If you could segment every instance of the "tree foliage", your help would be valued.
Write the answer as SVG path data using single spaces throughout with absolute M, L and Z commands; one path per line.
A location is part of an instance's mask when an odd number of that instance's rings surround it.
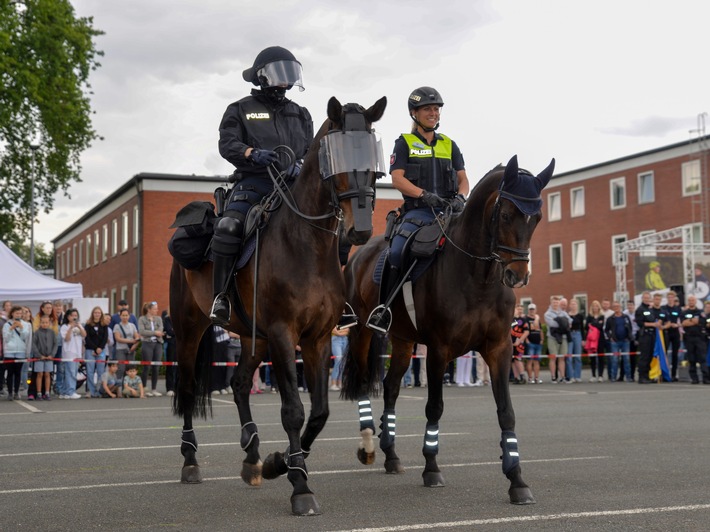
M 96 58 L 104 54 L 95 48 L 94 38 L 104 33 L 93 28 L 93 18 L 77 18 L 69 0 L 0 0 L 0 239 L 17 248 L 27 236 L 31 221 L 32 176 L 34 171 L 34 192 L 35 214 L 42 210 L 50 213 L 56 192 L 60 190 L 66 194 L 71 182 L 80 182 L 80 154 L 99 138 L 92 126 L 90 101 L 91 87 L 88 81 L 90 72 L 100 66 Z M 32 150 L 31 144 L 39 145 L 38 149 Z

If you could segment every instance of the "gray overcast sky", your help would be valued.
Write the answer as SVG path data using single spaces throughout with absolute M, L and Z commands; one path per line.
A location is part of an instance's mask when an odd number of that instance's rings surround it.
M 92 74 L 94 126 L 104 138 L 82 156 L 83 182 L 70 187 L 71 200 L 58 196 L 54 211 L 35 226 L 35 241 L 48 243 L 82 214 L 138 172 L 153 172 L 227 176 L 233 169 L 217 152 L 218 124 L 227 105 L 250 92 L 241 75 L 261 49 L 274 44 L 289 48 L 303 64 L 306 92 L 290 91 L 289 96 L 310 110 L 317 128 L 325 118 L 326 102 L 333 94 L 343 103 L 354 101 L 368 106 L 385 94 L 390 104 L 377 128 L 382 135 L 386 157 L 399 133 L 410 129 L 405 98 L 417 86 L 430 85 L 438 89 L 445 100 L 440 131 L 452 137 L 463 150 L 472 184 L 498 163 L 518 154 L 520 165 L 537 173 L 555 156 L 558 171 L 566 171 L 688 139 L 701 113 L 709 110 L 710 78 L 706 56 L 710 1 L 608 0 L 585 2 L 570 0 L 451 0 L 447 2 L 385 1 L 330 2 L 305 0 L 120 0 L 72 0 L 78 16 L 93 16 L 95 27 L 106 33 L 97 39 L 97 47 L 105 52 L 101 68 Z

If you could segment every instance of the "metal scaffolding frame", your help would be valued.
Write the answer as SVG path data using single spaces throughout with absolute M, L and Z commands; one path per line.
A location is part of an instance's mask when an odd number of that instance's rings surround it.
M 613 298 L 625 305 L 629 298 L 629 293 L 627 289 L 627 283 L 626 268 L 628 264 L 628 257 L 630 253 L 639 253 L 645 251 L 652 246 L 656 254 L 665 253 L 682 253 L 683 259 L 683 269 L 684 277 L 683 282 L 685 287 L 695 287 L 695 269 L 696 259 L 704 255 L 710 255 L 710 243 L 705 242 L 699 243 L 693 241 L 694 224 L 688 224 L 678 227 L 653 233 L 615 244 L 616 291 Z M 679 238 L 681 242 L 667 242 Z

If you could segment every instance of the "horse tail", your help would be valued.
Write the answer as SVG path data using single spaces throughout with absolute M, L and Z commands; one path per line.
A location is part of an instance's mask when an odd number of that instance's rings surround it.
M 363 329 L 351 329 L 350 341 L 346 351 L 342 379 L 341 398 L 353 401 L 365 395 L 377 397 L 381 389 L 382 354 L 386 351 L 386 336 Z M 353 351 L 354 346 L 357 351 L 365 349 L 364 342 L 367 342 L 366 360 L 358 353 Z
M 213 416 L 210 392 L 210 378 L 211 372 L 214 337 L 211 325 L 203 334 L 198 345 L 194 366 L 194 376 L 192 393 L 185 393 L 180 391 L 173 396 L 172 407 L 173 414 L 177 416 L 183 416 L 186 411 L 191 411 L 193 415 L 199 416 L 205 419 L 209 416 Z M 179 390 L 185 389 L 179 386 Z

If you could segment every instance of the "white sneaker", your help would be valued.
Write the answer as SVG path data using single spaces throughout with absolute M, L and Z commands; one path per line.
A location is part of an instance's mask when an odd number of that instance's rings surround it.
M 150 392 L 148 392 L 146 391 L 144 395 L 147 397 L 151 397 L 154 395 Z
M 175 394 L 173 393 L 175 392 L 171 390 L 169 391 L 168 391 L 166 395 L 169 397 L 173 397 Z
M 221 394 L 225 395 L 229 395 L 231 392 L 226 388 L 221 390 Z
M 211 395 L 212 397 L 220 395 L 222 393 L 218 390 L 215 390 L 211 392 Z
M 591 377 L 589 380 L 590 383 L 597 382 L 597 381 L 596 377 Z
M 61 400 L 67 399 L 70 397 L 66 395 L 61 394 L 63 395 L 59 395 L 59 399 L 63 399 Z
M 163 395 L 163 394 L 155 390 L 152 390 L 152 396 L 157 397 L 159 397 Z
M 597 381 L 601 383 L 602 382 L 604 382 L 604 378 L 601 376 L 599 377 L 598 377 Z
M 65 398 L 72 399 L 81 399 L 82 397 L 82 396 L 76 393 L 75 393 L 70 396 L 68 396 Z
M 340 389 L 340 387 L 334 384 L 330 386 L 330 390 L 333 391 L 339 391 Z
M 471 385 L 477 387 L 482 387 L 483 385 L 483 381 L 479 379 L 480 380 L 476 380 L 476 382 Z

